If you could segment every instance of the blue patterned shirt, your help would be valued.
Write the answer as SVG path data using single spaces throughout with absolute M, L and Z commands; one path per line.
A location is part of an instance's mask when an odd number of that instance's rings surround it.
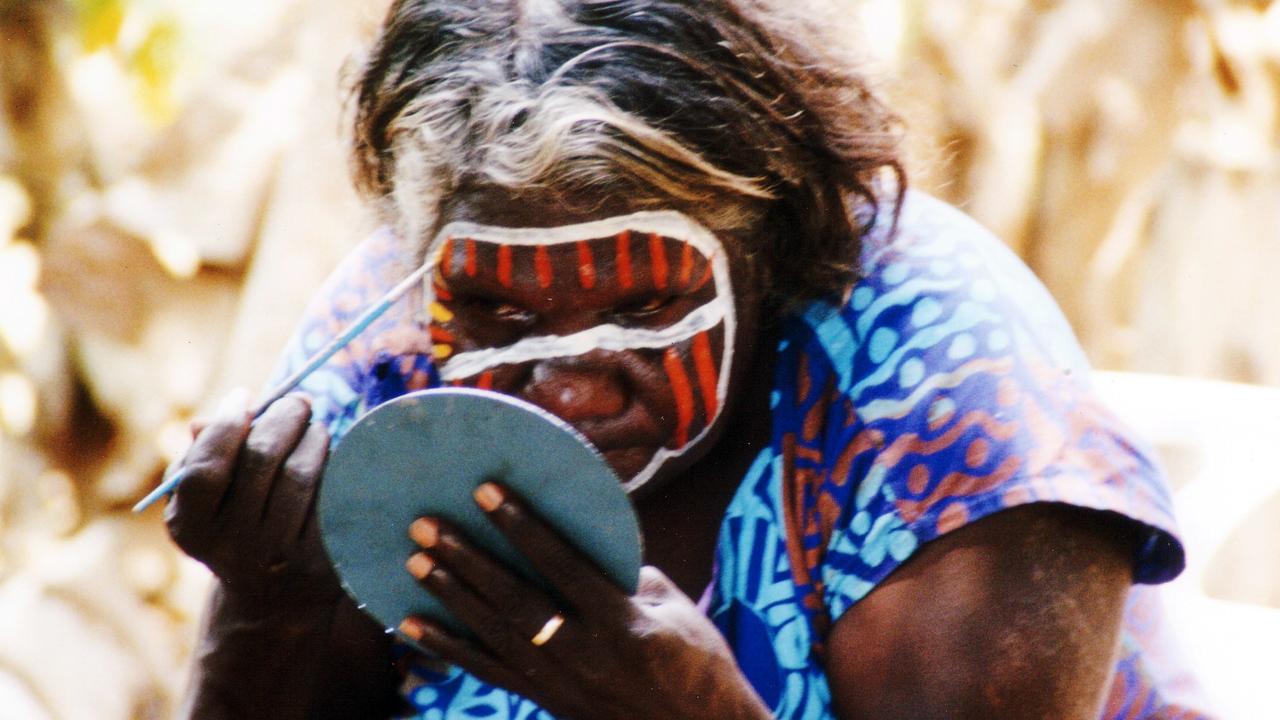
M 1184 566 L 1166 486 L 1147 449 L 1096 401 L 1089 388 L 1088 367 L 1063 316 L 1039 282 L 1001 243 L 955 208 L 914 192 L 903 206 L 896 234 L 882 223 L 864 238 L 860 279 L 841 301 L 815 302 L 784 320 L 772 398 L 772 443 L 758 455 L 728 508 L 721 527 L 707 612 L 729 641 L 746 676 L 777 717 L 798 720 L 833 718 L 831 694 L 823 668 L 823 642 L 832 623 L 930 540 L 997 511 L 1034 502 L 1054 502 L 1119 513 L 1139 528 L 1145 540 L 1133 557 L 1134 585 L 1126 609 L 1121 651 L 1102 718 L 1204 717 L 1195 685 L 1183 670 L 1151 584 L 1168 581 Z M 437 384 L 419 298 L 409 297 L 301 387 L 313 396 L 316 416 L 329 426 L 336 443 L 362 412 L 391 397 Z M 369 239 L 349 257 L 314 302 L 286 353 L 279 377 L 301 363 L 408 271 L 409 250 L 385 230 Z M 532 703 L 462 672 L 408 661 L 403 692 L 419 718 L 549 718 Z

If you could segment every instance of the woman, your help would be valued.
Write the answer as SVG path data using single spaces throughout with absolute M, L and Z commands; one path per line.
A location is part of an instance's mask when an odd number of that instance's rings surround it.
M 1075 341 L 1041 286 L 995 241 L 950 207 L 904 190 L 894 117 L 813 27 L 748 0 L 450 0 L 398 0 L 358 84 L 355 153 L 358 181 L 383 208 L 389 226 L 359 247 L 321 293 L 285 358 L 286 373 L 414 266 L 430 263 L 430 281 L 302 386 L 307 395 L 278 401 L 251 430 L 241 397 L 197 438 L 167 517 L 175 541 L 217 574 L 189 707 L 196 717 L 536 717 L 607 718 L 1166 717 L 1192 713 L 1181 673 L 1165 652 L 1158 604 L 1144 585 L 1172 579 L 1183 566 L 1164 487 L 1147 456 L 1092 399 Z M 475 632 L 466 640 L 420 618 L 406 618 L 399 633 L 451 665 L 390 642 L 344 598 L 323 557 L 310 508 L 326 451 L 364 410 L 406 391 L 442 384 L 481 387 L 527 399 L 570 422 L 597 446 L 631 491 L 647 541 L 639 593 L 626 597 L 498 483 L 478 487 L 475 501 L 556 588 L 554 596 L 527 587 L 438 518 L 422 518 L 406 530 L 422 548 L 405 567 Z

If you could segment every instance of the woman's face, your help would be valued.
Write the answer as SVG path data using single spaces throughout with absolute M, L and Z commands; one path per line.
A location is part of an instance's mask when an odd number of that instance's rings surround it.
M 427 296 L 434 355 L 443 380 L 448 384 L 489 389 L 530 401 L 570 423 L 599 449 L 630 491 L 673 475 L 706 453 L 717 437 L 754 352 L 760 294 L 736 238 L 712 234 L 693 219 L 674 211 L 633 213 L 626 202 L 607 203 L 592 211 L 577 211 L 550 197 L 512 196 L 489 189 L 455 195 L 442 207 L 439 232 L 427 248 L 426 261 L 432 266 Z

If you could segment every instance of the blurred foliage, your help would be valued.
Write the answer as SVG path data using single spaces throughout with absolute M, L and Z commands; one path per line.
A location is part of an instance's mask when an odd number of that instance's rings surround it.
M 142 40 L 132 52 L 128 54 L 126 66 L 137 79 L 141 103 L 150 117 L 162 122 L 174 119 L 177 113 L 177 104 L 173 94 L 173 84 L 180 58 L 180 31 L 175 19 L 158 21 L 149 28 Z
M 111 54 L 129 74 L 135 86 L 136 100 L 149 118 L 158 125 L 173 121 L 179 108 L 174 93 L 174 82 L 183 59 L 180 24 L 176 15 L 168 12 L 152 13 L 143 11 L 144 5 L 123 0 L 72 0 L 76 16 L 77 34 L 81 51 L 87 54 L 102 52 Z M 126 33 L 126 19 L 132 20 L 131 33 Z
M 124 23 L 126 4 L 125 0 L 72 0 L 78 15 L 78 33 L 83 50 L 90 53 L 115 46 Z

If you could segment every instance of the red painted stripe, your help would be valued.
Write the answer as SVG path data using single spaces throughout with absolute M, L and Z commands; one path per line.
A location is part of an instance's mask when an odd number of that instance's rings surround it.
M 512 249 L 510 245 L 500 245 L 497 254 L 497 274 L 499 282 L 505 287 L 510 288 L 512 284 Z
M 476 260 L 476 245 L 475 241 L 467 238 L 465 248 L 466 257 L 465 262 L 465 272 L 470 277 L 475 277 L 477 271 Z
M 703 288 L 713 277 L 713 268 L 710 262 L 707 262 L 703 273 L 694 286 L 689 289 L 689 292 L 695 292 Z
M 449 290 L 443 285 L 440 277 L 437 277 L 433 283 L 433 293 L 436 299 L 442 301 L 451 301 L 453 297 Z
M 593 289 L 596 282 L 596 270 L 592 253 L 587 241 L 577 241 L 578 269 L 578 274 L 581 287 L 588 290 Z
M 692 389 L 680 355 L 674 347 L 668 347 L 664 354 L 664 368 L 667 374 L 671 385 L 676 406 L 677 418 L 677 425 L 675 439 L 675 448 L 679 449 L 688 443 L 690 426 L 693 418 L 693 406 Z
M 442 248 L 439 262 L 439 266 L 441 275 L 447 277 L 450 273 L 454 247 L 454 239 L 450 237 L 446 239 Z
M 622 288 L 627 289 L 631 288 L 634 284 L 630 251 L 630 231 L 622 231 L 617 237 L 617 249 L 616 247 L 618 281 Z
M 692 343 L 692 351 L 695 369 L 698 379 L 700 392 L 703 399 L 706 416 L 706 421 L 709 425 L 714 418 L 718 407 L 717 395 L 718 381 L 718 375 L 711 350 L 708 332 L 702 332 L 695 336 Z
M 667 288 L 669 268 L 666 253 L 665 243 L 662 237 L 654 232 L 649 235 L 649 251 L 654 285 L 656 289 L 663 290 Z
M 535 267 L 539 285 L 542 289 L 546 289 L 551 286 L 553 278 L 553 272 L 548 249 L 545 245 L 538 245 L 535 251 Z
M 456 339 L 454 335 L 445 329 L 434 324 L 429 327 L 430 336 L 433 341 L 439 343 L 453 343 Z
M 493 386 L 494 374 L 492 371 L 484 371 L 479 377 L 476 384 L 476 388 L 484 390 L 491 390 Z
M 683 245 L 681 256 L 679 275 L 679 281 L 682 286 L 688 286 L 691 279 L 694 266 L 694 249 L 692 245 L 686 242 Z

